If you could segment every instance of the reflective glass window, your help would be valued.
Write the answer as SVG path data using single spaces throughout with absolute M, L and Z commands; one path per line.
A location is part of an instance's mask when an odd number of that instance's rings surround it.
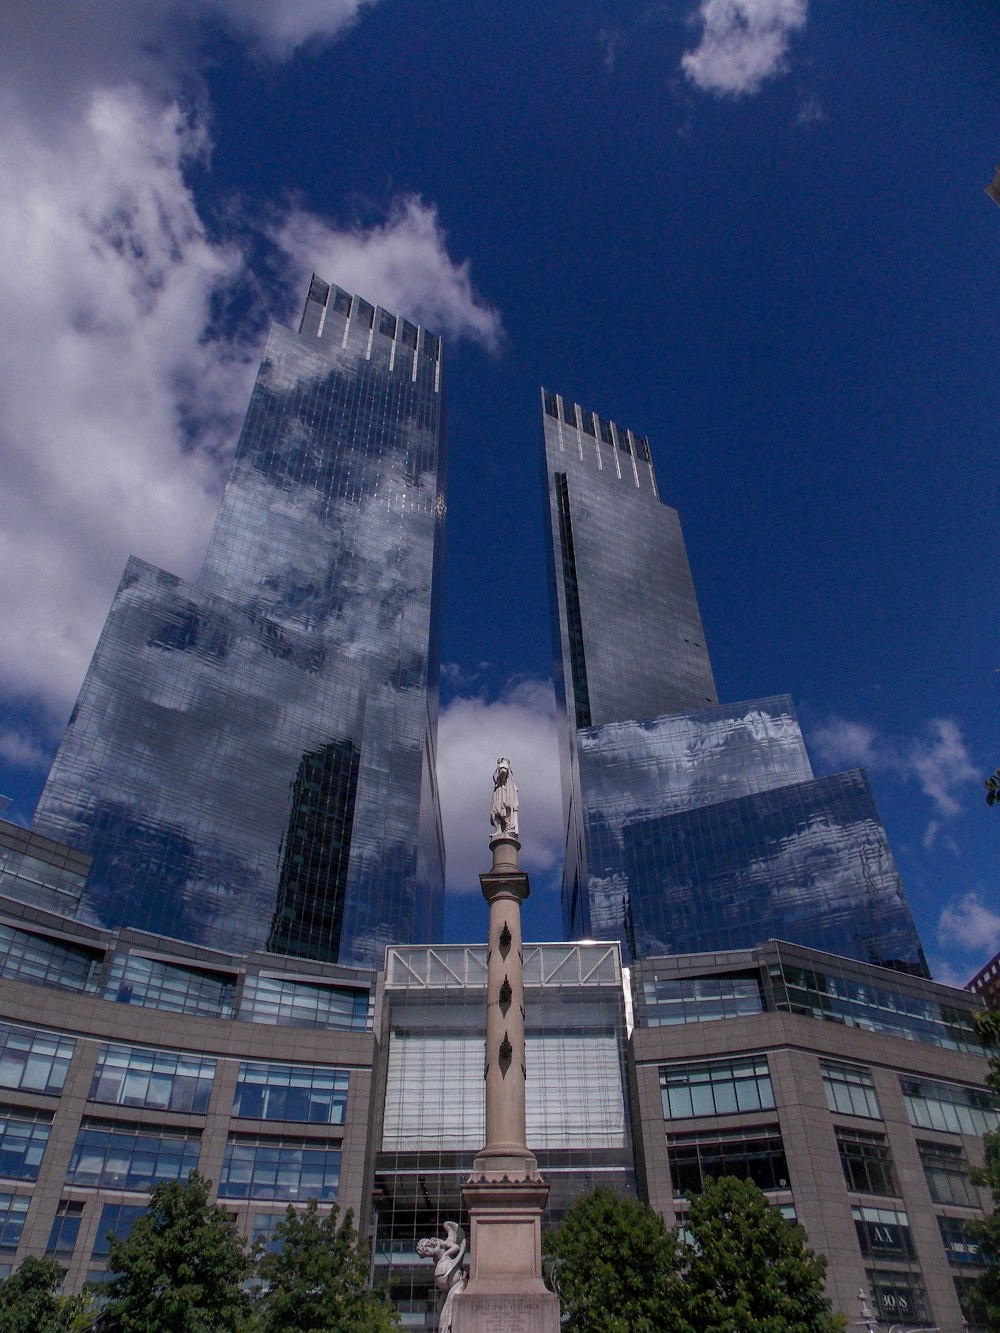
M 134 1128 L 125 1125 L 85 1122 L 78 1132 L 67 1174 L 67 1184 L 136 1190 L 143 1190 L 162 1180 L 182 1180 L 199 1165 L 200 1137 L 195 1134 Z
M 342 1150 L 316 1141 L 297 1141 L 259 1137 L 231 1136 L 226 1147 L 219 1188 L 219 1198 L 269 1199 L 306 1202 L 313 1197 L 322 1202 L 335 1200 L 338 1193 Z
M 667 1149 L 674 1194 L 699 1193 L 703 1188 L 706 1179 L 728 1175 L 751 1180 L 765 1191 L 789 1188 L 788 1169 L 779 1125 L 768 1125 L 748 1133 L 736 1132 L 710 1135 L 669 1135 L 667 1141 Z
M 252 1220 L 250 1240 L 253 1246 L 261 1245 L 261 1253 L 280 1253 L 283 1249 L 283 1240 L 277 1233 L 278 1224 L 287 1217 L 286 1211 L 272 1213 L 254 1213 Z
M 349 1070 L 336 1068 L 241 1062 L 233 1107 L 233 1115 L 243 1118 L 343 1125 L 345 1119 L 349 1079 Z
M 75 916 L 86 881 L 89 858 L 64 846 L 53 844 L 25 830 L 8 825 L 0 828 L 0 894 L 66 916 Z
M 133 954 L 118 954 L 113 961 L 105 996 L 118 1002 L 171 1011 L 218 1017 L 232 1016 L 235 975 L 189 967 Z
M 846 1129 L 841 1127 L 836 1130 L 837 1144 L 847 1186 L 853 1191 L 883 1195 L 898 1195 L 899 1191 L 889 1148 L 884 1135 Z
M 979 1208 L 980 1202 L 978 1193 L 969 1175 L 969 1170 L 962 1148 L 947 1144 L 918 1141 L 918 1149 L 932 1199 L 937 1203 Z
M 860 1248 L 863 1255 L 873 1258 L 911 1259 L 916 1256 L 907 1215 L 903 1210 L 869 1205 L 855 1205 L 851 1209 Z
M 745 1059 L 660 1067 L 659 1074 L 664 1117 L 674 1119 L 725 1114 L 774 1108 L 774 1097 L 766 1056 L 758 1056 Z
M 214 1059 L 140 1047 L 105 1044 L 101 1046 L 90 1090 L 90 1100 L 121 1105 L 153 1107 L 169 1110 L 202 1113 L 207 1112 L 216 1066 Z
M 719 975 L 707 977 L 643 981 L 642 990 L 642 1024 L 649 1027 L 716 1020 L 764 1012 L 763 997 L 757 972 L 738 975 Z
M 95 989 L 103 956 L 100 952 L 81 946 L 76 946 L 3 924 L 0 928 L 0 976 L 36 982 L 57 988 L 75 991 L 91 991 Z
M 316 275 L 313 273 L 308 294 L 308 301 L 314 301 L 321 305 L 325 305 L 328 300 L 330 292 L 330 286 Z
M 820 1061 L 827 1104 L 830 1110 L 839 1113 L 881 1119 L 881 1113 L 872 1075 L 866 1068 Z
M 870 1031 L 881 1031 L 946 1048 L 977 1052 L 981 1049 L 973 1021 L 974 1007 L 946 1004 L 926 995 L 834 973 L 783 963 L 770 972 L 775 986 L 775 1002 L 778 1009 L 822 1019 Z
M 0 1108 L 0 1177 L 23 1180 L 36 1180 L 51 1130 L 51 1115 L 45 1113 L 16 1110 L 9 1108 Z
M 121 1203 L 105 1203 L 102 1208 L 97 1234 L 92 1253 L 92 1259 L 97 1261 L 106 1260 L 110 1252 L 110 1240 L 112 1235 L 121 1240 L 126 1239 L 135 1221 L 148 1211 L 147 1206 Z
M 878 1318 L 887 1324 L 931 1323 L 931 1315 L 923 1282 L 919 1272 L 900 1268 L 885 1269 L 872 1267 L 865 1270 L 869 1290 Z
M 981 1241 L 970 1232 L 967 1220 L 955 1217 L 938 1216 L 938 1224 L 942 1240 L 950 1263 L 954 1265 L 983 1265 L 987 1262 L 982 1251 Z
M 75 1247 L 82 1219 L 84 1206 L 82 1202 L 69 1200 L 61 1200 L 54 1218 L 45 1252 L 46 1256 L 65 1259 L 72 1254 Z
M 30 1201 L 30 1196 L 0 1191 L 0 1251 L 9 1252 L 15 1250 L 19 1244 Z
M 0 1087 L 56 1094 L 63 1088 L 75 1047 L 73 1038 L 0 1023 Z
M 552 393 L 548 391 L 544 391 L 543 397 L 544 401 L 544 409 L 547 414 L 554 418 L 558 418 L 558 412 L 556 396 Z
M 371 996 L 369 990 L 313 983 L 270 976 L 247 976 L 239 1018 L 256 1023 L 327 1028 L 341 1028 L 358 1031 L 370 1029 L 371 1021 Z
M 567 400 L 563 399 L 563 419 L 566 424 L 576 428 L 577 425 L 577 415 L 575 405 Z
M 423 1035 L 394 1031 L 390 1039 L 383 1125 L 382 1149 L 401 1151 L 436 1148 L 449 1151 L 475 1150 L 482 1145 L 485 1128 L 482 1037 Z M 542 1036 L 530 1033 L 526 1042 L 526 1057 L 530 1072 L 526 1088 L 526 1118 L 528 1139 L 536 1150 L 577 1148 L 608 1149 L 625 1145 L 625 1113 L 620 1056 L 616 1039 L 596 1032 L 584 1038 L 574 1034 Z
M 1000 1128 L 1000 1112 L 995 1095 L 985 1089 L 964 1085 L 917 1079 L 901 1076 L 900 1083 L 910 1122 L 915 1127 L 978 1136 Z

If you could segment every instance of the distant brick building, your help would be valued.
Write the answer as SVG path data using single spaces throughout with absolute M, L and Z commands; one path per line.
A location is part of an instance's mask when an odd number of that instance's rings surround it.
M 998 953 L 966 984 L 966 989 L 981 997 L 990 1009 L 1000 1009 L 1000 953 Z

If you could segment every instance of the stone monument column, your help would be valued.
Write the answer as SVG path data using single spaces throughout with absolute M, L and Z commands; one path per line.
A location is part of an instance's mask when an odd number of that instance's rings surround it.
M 527 1073 L 525 1056 L 523 963 L 520 908 L 530 891 L 527 874 L 518 867 L 518 798 L 509 760 L 498 759 L 491 808 L 491 870 L 479 877 L 489 910 L 485 1060 L 486 1143 L 476 1157 L 462 1197 L 470 1220 L 471 1254 L 468 1285 L 454 1297 L 451 1319 L 452 1333 L 559 1333 L 559 1301 L 544 1285 L 541 1267 L 541 1217 L 550 1191 L 538 1172 L 536 1159 L 527 1146 L 525 1128 L 525 1089 Z

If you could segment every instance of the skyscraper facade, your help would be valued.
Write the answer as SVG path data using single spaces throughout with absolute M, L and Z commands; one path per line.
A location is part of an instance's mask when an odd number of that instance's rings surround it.
M 568 938 L 617 938 L 632 957 L 750 948 L 772 937 L 927 976 L 923 953 L 866 776 L 861 770 L 815 779 L 791 699 L 784 696 L 720 705 L 677 512 L 660 501 L 647 439 L 543 390 L 543 471 L 549 509 L 547 531 L 566 840 L 563 891 L 564 922 Z
M 235 952 L 261 949 L 364 966 L 380 963 L 388 942 L 423 942 L 441 937 L 444 855 L 435 775 L 442 531 L 445 507 L 445 450 L 440 338 L 314 277 L 298 332 L 272 327 L 201 573 L 192 583 L 130 558 L 37 810 L 34 829 L 90 854 L 92 865 L 76 911 L 80 919 L 106 927 L 128 926 Z

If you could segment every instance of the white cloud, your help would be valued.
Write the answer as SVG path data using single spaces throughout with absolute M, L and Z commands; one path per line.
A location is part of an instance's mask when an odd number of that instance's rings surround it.
M 923 847 L 928 851 L 932 849 L 936 841 L 941 828 L 941 820 L 933 819 L 928 822 L 921 839 Z
M 6 688 L 64 710 L 75 692 L 129 551 L 187 574 L 196 566 L 216 504 L 219 476 L 215 460 L 227 447 L 249 386 L 249 368 L 239 348 L 205 338 L 213 292 L 236 276 L 239 253 L 208 240 L 182 176 L 184 161 L 204 149 L 204 138 L 174 106 L 154 107 L 133 90 L 95 90 L 83 117 L 59 136 L 42 137 L 23 121 L 8 120 L 0 147 L 0 249 L 15 261 L 0 267 L 0 438 L 5 482 L 0 499 L 0 616 L 8 627 L 1 680 Z
M 53 747 L 47 747 L 25 730 L 6 728 L 0 731 L 0 760 L 12 766 L 33 770 L 45 771 L 51 763 L 53 756 Z
M 67 0 L 55 22 L 45 6 L 15 0 L 0 58 L 0 247 L 8 260 L 0 269 L 0 621 L 5 627 L 0 689 L 64 717 L 79 686 L 126 559 L 131 552 L 187 577 L 198 569 L 258 355 L 257 332 L 266 314 L 283 318 L 301 302 L 310 269 L 448 332 L 496 345 L 500 318 L 477 300 L 466 263 L 452 263 L 434 206 L 411 197 L 396 202 L 382 225 L 342 230 L 296 207 L 261 226 L 264 239 L 282 246 L 288 286 L 263 298 L 247 274 L 244 245 L 211 236 L 184 175 L 192 160 L 210 165 L 209 116 L 197 117 L 190 94 L 200 95 L 197 59 L 198 24 L 220 13 L 270 55 L 288 54 L 300 42 L 330 38 L 359 12 L 360 0 L 173 3 L 157 0 L 123 6 L 106 0 Z M 251 299 L 243 337 L 218 334 L 215 305 L 237 290 Z
M 839 718 L 831 718 L 811 730 L 810 739 L 824 761 L 834 766 L 850 766 L 861 765 L 874 768 L 878 766 L 876 755 L 877 734 L 873 728 L 865 724 Z
M 831 718 L 810 729 L 810 740 L 821 760 L 831 766 L 861 765 L 875 772 L 891 772 L 917 783 L 932 803 L 935 813 L 922 836 L 926 848 L 933 845 L 941 829 L 942 821 L 957 816 L 964 809 L 962 797 L 969 784 L 978 780 L 978 774 L 970 756 L 959 725 L 952 718 L 931 719 L 918 736 L 906 739 L 885 738 L 869 725 L 840 718 Z
M 95 86 L 112 87 L 129 81 L 142 86 L 150 96 L 173 96 L 182 85 L 189 91 L 200 86 L 201 46 L 206 23 L 222 24 L 266 58 L 289 58 L 299 46 L 330 41 L 353 23 L 369 0 L 180 0 L 60 0 L 57 17 L 37 0 L 7 0 L 4 11 L 4 41 L 0 56 L 4 86 L 39 123 L 52 124 L 69 118 L 85 105 Z
M 795 122 L 798 127 L 808 128 L 826 121 L 826 115 L 820 102 L 814 95 L 809 95 L 803 101 L 796 116 Z
M 450 337 L 468 336 L 490 349 L 496 349 L 502 333 L 498 312 L 482 303 L 471 284 L 468 261 L 454 263 L 448 255 L 446 235 L 440 224 L 435 206 L 413 195 L 396 200 L 385 222 L 370 229 L 338 230 L 309 212 L 294 209 L 275 230 L 275 239 L 290 258 L 293 286 L 304 289 L 313 270 L 344 285 L 348 274 L 357 292 L 397 313 L 402 314 Z
M 562 809 L 553 690 L 550 683 L 523 679 L 509 688 L 499 700 L 489 702 L 481 698 L 457 698 L 442 710 L 439 725 L 437 767 L 446 846 L 448 892 L 479 892 L 479 873 L 489 869 L 489 807 L 492 773 L 498 755 L 510 757 L 519 791 L 519 820 L 522 866 L 533 873 L 549 877 L 560 862 L 563 849 Z
M 365 3 L 375 0 L 205 0 L 203 7 L 208 13 L 217 12 L 236 31 L 261 43 L 269 56 L 286 59 L 299 45 L 330 40 L 354 22 Z
M 699 46 L 682 57 L 682 67 L 689 80 L 703 90 L 725 96 L 737 96 L 756 93 L 764 81 L 785 71 L 790 35 L 806 26 L 808 0 L 702 0 L 698 13 L 703 29 Z
M 950 960 L 937 958 L 928 960 L 933 979 L 943 985 L 950 986 L 957 989 L 963 989 L 974 973 L 974 969 L 956 967 Z
M 1000 916 L 984 904 L 977 893 L 971 892 L 946 904 L 941 913 L 937 929 L 937 941 L 942 947 L 955 946 L 967 952 L 982 955 L 984 959 L 1000 951 Z
M 916 739 L 905 750 L 902 760 L 903 767 L 915 775 L 924 793 L 929 796 L 943 815 L 952 816 L 960 813 L 962 807 L 956 792 L 967 783 L 978 779 L 978 774 L 971 760 L 959 727 L 952 719 L 934 719 L 928 725 L 923 736 Z

